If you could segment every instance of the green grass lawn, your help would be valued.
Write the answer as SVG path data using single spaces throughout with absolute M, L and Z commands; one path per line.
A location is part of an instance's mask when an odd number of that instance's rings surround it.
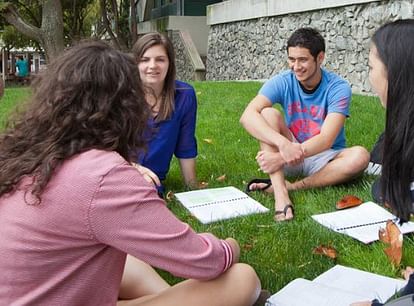
M 366 175 L 347 184 L 319 189 L 295 192 L 291 194 L 295 207 L 295 218 L 293 222 L 277 223 L 273 222 L 274 204 L 272 196 L 257 193 L 251 194 L 254 198 L 270 209 L 269 213 L 238 218 L 203 226 L 195 219 L 176 201 L 171 201 L 168 206 L 182 221 L 189 223 L 197 232 L 211 232 L 221 238 L 234 237 L 239 241 L 242 249 L 241 260 L 253 266 L 261 279 L 263 287 L 275 292 L 292 280 L 299 277 L 312 279 L 336 264 L 340 264 L 393 277 L 399 277 L 399 268 L 393 268 L 383 252 L 384 246 L 381 242 L 365 245 L 349 237 L 335 233 L 321 226 L 311 219 L 311 214 L 335 211 L 335 203 L 345 194 L 353 194 L 367 201 L 371 200 L 370 187 L 374 177 Z M 239 123 L 239 118 L 248 102 L 255 96 L 262 84 L 256 82 L 194 82 L 198 100 L 197 137 L 199 154 L 197 161 L 198 179 L 208 183 L 210 187 L 222 187 L 231 185 L 244 190 L 246 182 L 255 177 L 266 177 L 259 170 L 254 158 L 258 149 L 258 143 L 247 134 Z M 364 96 L 354 95 L 351 108 L 351 115 L 346 124 L 348 145 L 363 145 L 370 150 L 384 127 L 384 112 L 377 98 Z M 29 95 L 29 90 L 21 88 L 8 88 L 0 105 L 1 123 L 13 104 L 20 99 L 25 98 Z M 166 184 L 168 189 L 176 192 L 184 190 L 178 166 L 174 159 Z M 414 242 L 410 236 L 405 236 L 402 267 L 414 264 Z M 339 252 L 336 260 L 312 254 L 312 249 L 320 244 L 331 245 Z M 220 182 L 215 179 L 224 174 L 226 175 L 226 181 Z M 163 273 L 172 283 L 178 279 Z M 212 144 L 202 140 L 211 138 Z

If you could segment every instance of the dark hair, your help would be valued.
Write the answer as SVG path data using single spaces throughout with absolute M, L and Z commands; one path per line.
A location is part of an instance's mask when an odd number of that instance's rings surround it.
M 13 191 L 22 177 L 28 175 L 33 178 L 31 193 L 41 202 L 40 195 L 58 166 L 65 160 L 74 155 L 90 149 L 97 149 L 117 152 L 129 162 L 134 157 L 129 155 L 138 148 L 144 147 L 143 134 L 149 115 L 143 91 L 138 82 L 138 70 L 135 62 L 131 56 L 122 53 L 101 42 L 83 42 L 67 51 L 51 63 L 46 71 L 33 82 L 34 92 L 31 102 L 26 110 L 13 125 L 0 135 L 0 195 Z
M 324 39 L 321 35 L 316 29 L 310 28 L 300 28 L 293 33 L 288 40 L 287 45 L 287 52 L 290 47 L 300 47 L 308 49 L 315 60 L 321 51 L 325 52 L 325 43 Z
M 372 39 L 380 59 L 385 66 L 387 71 L 388 87 L 386 107 L 386 123 L 383 158 L 382 179 L 382 193 L 403 222 L 408 220 L 412 209 L 413 200 L 410 193 L 410 184 L 414 177 L 414 165 L 413 160 L 414 152 L 414 40 L 414 19 L 407 20 L 400 20 L 381 26 L 375 33 Z
M 149 48 L 160 45 L 163 46 L 166 51 L 169 61 L 169 65 L 164 84 L 162 95 L 162 100 L 158 114 L 157 120 L 165 120 L 169 118 L 174 110 L 174 104 L 175 86 L 176 74 L 175 55 L 174 48 L 172 43 L 168 37 L 156 32 L 146 34 L 140 38 L 138 40 L 133 46 L 132 51 L 136 59 L 137 63 L 139 63 L 144 54 Z M 148 88 L 147 92 L 152 93 Z

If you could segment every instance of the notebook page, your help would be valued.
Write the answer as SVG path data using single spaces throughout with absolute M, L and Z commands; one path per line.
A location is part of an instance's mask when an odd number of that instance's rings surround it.
M 246 194 L 235 187 L 229 186 L 230 187 L 203 189 L 175 194 L 176 198 L 201 222 L 205 224 L 221 220 L 258 213 L 264 213 L 270 211 L 268 209 L 255 200 L 250 197 Z
M 304 279 L 299 278 L 292 281 L 275 294 L 270 297 L 266 305 L 273 306 L 333 306 L 331 305 L 340 306 L 348 306 L 354 302 L 367 300 L 367 296 L 355 294 L 344 290 L 342 290 Z
M 333 212 L 323 214 L 313 215 L 312 218 L 321 224 L 337 232 L 348 235 L 364 243 L 369 243 L 378 240 L 378 231 L 380 228 L 384 228 L 387 220 L 397 220 L 396 217 L 385 209 L 372 202 L 367 202 L 356 207 Z M 414 231 L 414 222 L 409 222 L 399 227 L 402 233 L 406 233 Z
M 396 279 L 368 272 L 340 265 L 337 265 L 318 276 L 312 281 L 324 285 L 345 290 L 359 295 L 368 297 L 368 300 L 378 299 L 379 301 L 384 303 L 387 300 L 406 285 L 406 281 L 400 279 Z

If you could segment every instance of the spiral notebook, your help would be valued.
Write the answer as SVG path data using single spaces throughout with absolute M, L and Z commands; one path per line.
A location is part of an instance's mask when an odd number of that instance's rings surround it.
M 356 207 L 324 214 L 313 215 L 312 218 L 321 224 L 336 232 L 344 234 L 354 238 L 366 244 L 370 243 L 379 239 L 378 232 L 380 228 L 385 228 L 387 220 L 391 220 L 395 222 L 403 234 L 407 233 L 414 232 L 414 222 L 410 222 L 404 223 L 401 227 L 398 223 L 398 218 L 394 215 L 379 205 L 372 202 L 367 202 Z
M 201 223 L 206 224 L 213 222 L 252 214 L 269 212 L 269 209 L 268 209 L 245 193 L 234 187 L 231 186 L 227 187 L 206 189 L 184 192 L 175 194 L 175 196 L 181 204 L 189 210 L 191 214 L 195 216 Z
M 295 279 L 269 298 L 266 305 L 273 306 L 329 306 L 333 305 L 338 306 L 349 306 L 351 303 L 376 299 L 383 303 L 385 302 L 405 286 L 407 282 L 402 280 L 388 277 L 340 265 L 337 265 L 310 281 L 306 279 L 300 278 Z

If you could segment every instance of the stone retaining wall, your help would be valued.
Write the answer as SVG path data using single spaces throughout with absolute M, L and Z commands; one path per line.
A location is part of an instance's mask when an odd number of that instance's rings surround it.
M 327 48 L 326 52 L 325 67 L 336 72 L 349 81 L 355 93 L 367 93 L 371 91 L 368 79 L 368 56 L 370 37 L 379 26 L 386 22 L 398 19 L 414 17 L 414 0 L 389 0 L 306 12 L 279 16 L 261 18 L 221 24 L 211 25 L 209 34 L 206 70 L 206 80 L 253 80 L 267 79 L 282 70 L 287 68 L 286 42 L 291 33 L 299 27 L 310 26 L 318 29 L 325 38 Z
M 194 71 L 193 66 L 189 57 L 186 51 L 183 40 L 181 38 L 179 30 L 173 30 L 168 33 L 169 37 L 173 43 L 176 55 L 176 59 L 177 79 L 186 81 L 187 80 L 193 80 Z
M 176 59 L 177 78 L 184 81 L 195 80 L 205 80 L 205 67 L 195 46 L 189 33 L 184 31 L 178 30 L 169 30 L 168 35 L 174 46 L 175 51 L 176 55 L 175 59 Z

